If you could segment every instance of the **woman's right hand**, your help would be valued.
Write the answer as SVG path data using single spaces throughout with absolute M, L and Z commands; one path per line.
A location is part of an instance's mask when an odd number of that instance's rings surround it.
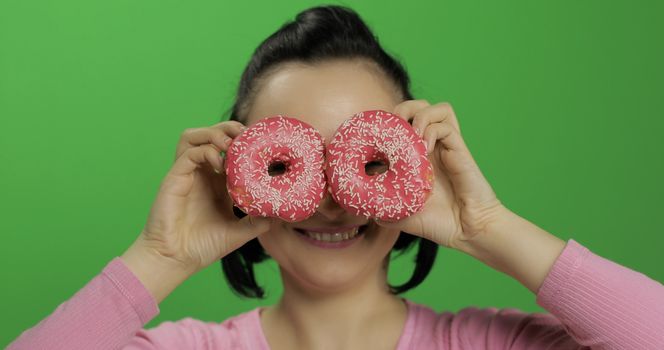
M 136 243 L 159 256 L 180 264 L 184 269 L 195 272 L 213 263 L 257 236 L 268 230 L 272 219 L 247 215 L 240 220 L 235 216 L 232 209 L 233 203 L 226 189 L 226 176 L 220 151 L 226 152 L 232 139 L 241 133 L 244 126 L 236 121 L 225 121 L 209 127 L 187 129 L 182 134 L 176 150 L 175 163 L 163 180 L 149 215 L 147 222 Z

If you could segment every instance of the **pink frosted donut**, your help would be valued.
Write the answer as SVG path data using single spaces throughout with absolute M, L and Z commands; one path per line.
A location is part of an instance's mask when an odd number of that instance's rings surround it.
M 380 219 L 386 221 L 396 221 L 413 214 L 422 208 L 432 189 L 433 179 L 433 169 L 427 157 L 424 142 L 405 119 L 383 110 L 371 110 L 358 113 L 345 121 L 335 133 L 326 151 L 327 165 L 325 169 L 330 193 L 336 202 L 346 210 L 354 215 Z M 376 164 L 373 162 L 382 162 L 388 170 L 377 174 L 367 174 L 365 167 L 367 163 Z
M 279 115 L 265 118 L 248 128 L 233 140 L 227 152 L 225 165 L 227 189 L 236 206 L 248 215 L 271 217 L 277 217 L 290 222 L 301 221 L 314 214 L 324 194 L 326 183 L 324 175 L 324 143 L 323 138 L 318 131 L 308 124 L 297 119 Z

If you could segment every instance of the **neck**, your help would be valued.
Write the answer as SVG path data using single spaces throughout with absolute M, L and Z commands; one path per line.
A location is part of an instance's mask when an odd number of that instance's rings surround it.
M 282 270 L 282 277 L 284 284 L 284 293 L 279 302 L 273 307 L 265 308 L 262 316 L 266 331 L 266 336 L 275 348 L 304 348 L 308 349 L 325 348 L 394 348 L 404 326 L 407 315 L 407 306 L 401 297 L 389 293 L 387 282 L 387 262 L 381 269 L 368 276 L 364 275 L 346 286 L 337 286 L 333 289 L 323 289 L 304 285 Z M 385 346 L 377 346 L 376 341 L 386 343 Z

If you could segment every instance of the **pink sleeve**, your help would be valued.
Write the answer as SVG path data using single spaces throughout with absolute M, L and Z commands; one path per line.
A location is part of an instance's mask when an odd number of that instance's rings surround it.
M 664 349 L 664 286 L 643 274 L 596 255 L 570 238 L 565 248 L 552 267 L 536 296 L 537 303 L 551 313 L 527 313 L 511 308 L 504 309 L 488 308 L 480 309 L 473 307 L 461 309 L 452 322 L 452 334 L 464 345 L 471 348 L 517 349 L 641 349 Z
M 192 336 L 189 332 L 185 322 L 176 327 L 165 326 L 153 331 L 141 328 L 159 313 L 159 308 L 154 298 L 138 279 L 126 266 L 118 256 L 105 265 L 103 270 L 68 300 L 59 305 L 50 315 L 31 328 L 23 332 L 8 346 L 8 350 L 31 349 L 69 350 L 86 349 L 172 349 L 192 348 Z

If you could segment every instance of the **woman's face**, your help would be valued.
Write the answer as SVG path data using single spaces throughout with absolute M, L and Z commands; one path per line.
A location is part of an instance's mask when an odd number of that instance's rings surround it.
M 314 215 L 304 221 L 293 223 L 277 220 L 268 232 L 259 236 L 258 240 L 268 253 L 279 265 L 284 277 L 297 284 L 299 288 L 327 293 L 346 288 L 370 279 L 374 281 L 377 273 L 398 237 L 399 231 L 382 228 L 364 217 L 351 215 L 339 206 L 326 192 L 325 196 Z M 324 138 L 326 147 L 339 126 L 348 118 L 357 112 L 374 109 L 392 110 L 400 102 L 398 93 L 388 80 L 361 61 L 337 60 L 309 66 L 288 63 L 270 74 L 263 83 L 248 110 L 246 124 L 251 125 L 265 117 L 281 114 L 304 121 L 319 131 Z M 321 248 L 310 243 L 293 228 L 335 227 L 367 224 L 367 228 L 355 243 L 345 248 L 333 249 Z

